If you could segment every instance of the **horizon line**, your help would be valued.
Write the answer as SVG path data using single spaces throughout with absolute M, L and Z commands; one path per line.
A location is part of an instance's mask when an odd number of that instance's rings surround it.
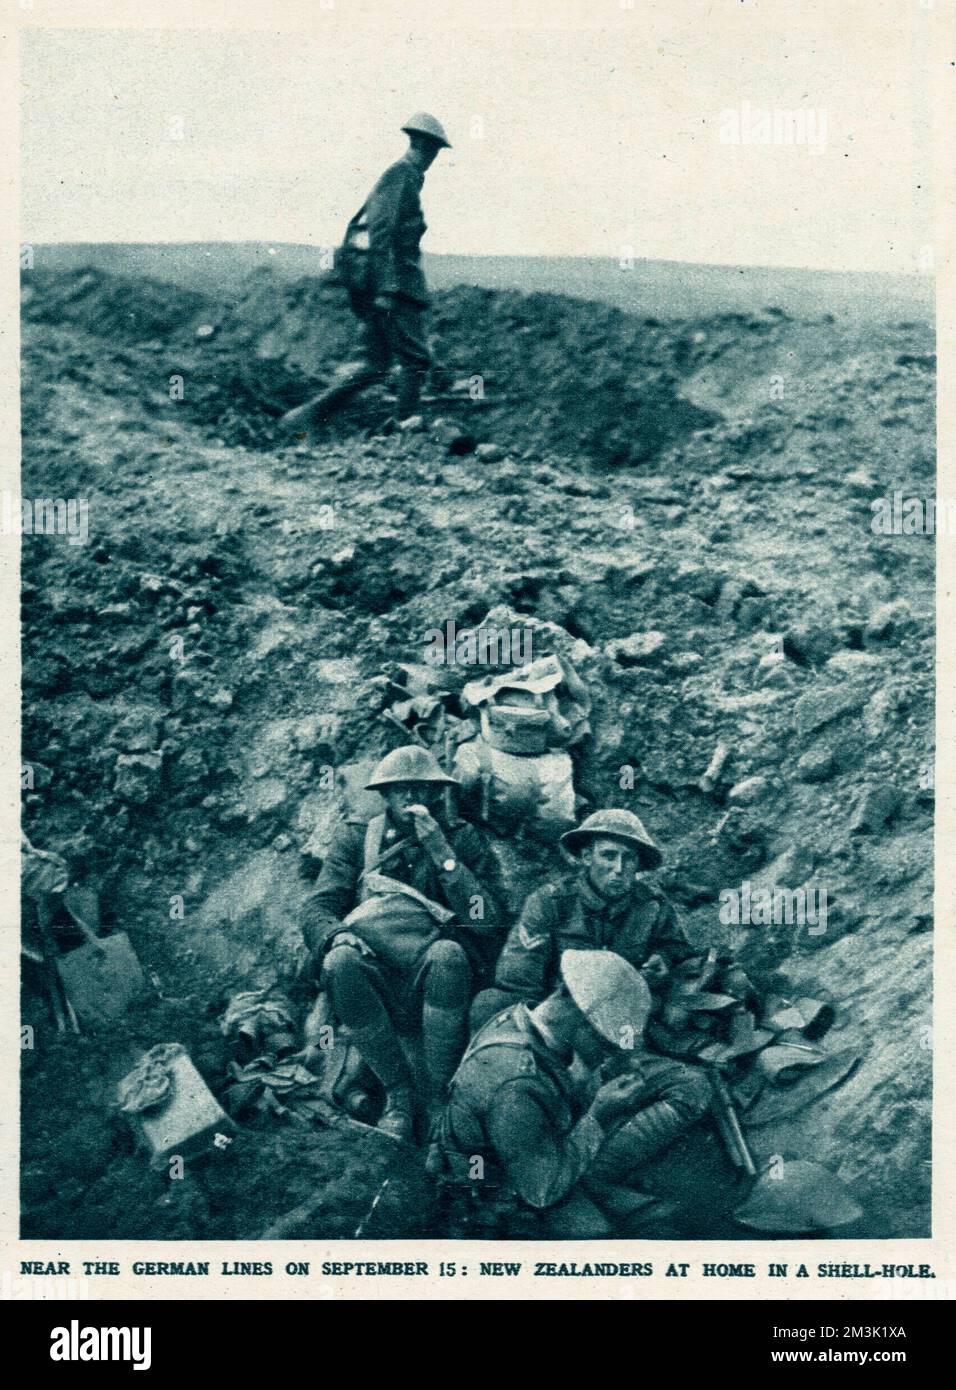
M 677 260 L 659 257 L 635 257 L 633 266 L 646 265 L 690 266 L 711 270 L 753 270 L 785 272 L 798 272 L 803 274 L 879 276 L 933 283 L 936 278 L 935 271 L 874 269 L 762 263 L 743 263 Z M 311 252 L 318 255 L 328 251 L 328 247 L 308 243 L 276 241 L 265 238 L 223 239 L 200 240 L 54 240 L 22 241 L 21 245 L 56 247 L 97 247 L 158 248 L 263 246 Z M 593 252 L 563 253 L 424 251 L 423 257 L 437 260 L 453 258 L 478 261 L 501 260 L 544 261 L 584 261 L 614 264 L 618 257 Z

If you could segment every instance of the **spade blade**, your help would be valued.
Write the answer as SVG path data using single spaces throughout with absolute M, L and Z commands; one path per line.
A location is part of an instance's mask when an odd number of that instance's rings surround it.
M 93 1026 L 117 1021 L 144 989 L 145 981 L 141 965 L 125 933 L 118 932 L 100 939 L 96 945 L 89 943 L 60 957 L 57 966 L 66 995 L 81 1022 Z

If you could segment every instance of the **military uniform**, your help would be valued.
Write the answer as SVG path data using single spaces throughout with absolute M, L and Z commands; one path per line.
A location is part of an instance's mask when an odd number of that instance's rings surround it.
M 636 1193 L 642 1167 L 705 1112 L 710 1097 L 704 1076 L 695 1074 L 688 1086 L 685 1067 L 638 1049 L 640 1065 L 654 1099 L 630 1116 L 622 1117 L 605 1129 L 588 1109 L 601 1078 L 597 1073 L 587 1073 L 571 1054 L 539 1030 L 525 1005 L 518 1003 L 495 1016 L 472 1039 L 450 1085 L 447 1105 L 435 1132 L 432 1165 L 443 1173 L 446 1190 L 466 1226 L 469 1207 L 476 1225 L 490 1226 L 489 1211 L 505 1222 L 510 1211 L 552 1209 L 553 1229 L 570 1231 L 584 1206 L 617 1218 L 643 1199 Z
M 408 838 L 404 848 L 382 868 L 389 876 L 454 913 L 457 931 L 478 974 L 486 968 L 497 939 L 499 920 L 496 892 L 498 888 L 498 865 L 481 831 L 463 821 L 452 828 L 443 827 L 456 864 L 451 873 L 438 868 L 415 837 Z M 307 904 L 303 933 L 316 965 L 320 966 L 333 936 L 345 930 L 342 920 L 360 901 L 368 828 L 365 823 L 349 820 L 336 829 L 314 889 Z M 383 855 L 410 832 L 398 829 L 386 815 L 376 818 L 381 827 L 380 846 Z M 472 914 L 477 898 L 483 913 L 479 918 Z
M 490 886 L 497 881 L 497 864 L 480 831 L 466 824 L 438 828 L 447 854 L 438 864 L 409 828 L 394 825 L 387 811 L 365 826 L 347 821 L 337 829 L 310 901 L 303 932 L 333 1014 L 386 1090 L 386 1111 L 378 1124 L 401 1137 L 410 1137 L 412 1079 L 397 1034 L 421 1029 L 425 1070 L 431 1087 L 438 1092 L 452 1074 L 466 1042 L 468 1008 L 476 982 L 488 974 L 497 944 L 498 908 Z M 390 758 L 407 754 L 409 750 L 397 750 Z M 399 851 L 387 859 L 390 847 Z
M 420 199 L 425 170 L 413 142 L 426 136 L 435 148 L 451 146 L 439 122 L 426 113 L 417 113 L 402 127 L 414 145 L 379 178 L 362 208 L 350 222 L 346 237 L 342 283 L 348 286 L 351 307 L 362 324 L 362 363 L 345 378 L 315 398 L 283 416 L 282 429 L 308 429 L 326 419 L 352 397 L 384 377 L 393 362 L 399 363 L 400 371 L 396 410 L 401 420 L 417 412 L 423 382 L 431 365 L 424 317 L 429 298 L 421 266 L 420 241 L 426 230 Z M 351 236 L 367 232 L 368 248 L 358 257 L 363 269 L 355 271 L 352 252 L 360 249 Z M 434 152 L 424 161 L 427 168 Z
M 369 290 L 372 295 L 392 294 L 401 296 L 421 309 L 428 305 L 429 297 L 420 261 L 420 241 L 427 228 L 421 207 L 420 194 L 424 181 L 424 171 L 407 153 L 387 169 L 374 186 L 366 203 L 365 212 L 369 236 Z
M 430 299 L 421 267 L 419 245 L 426 227 L 419 199 L 425 173 L 407 155 L 388 168 L 373 188 L 366 205 L 369 245 L 369 279 L 367 293 L 349 295 L 352 308 L 363 324 L 362 347 L 369 381 L 383 377 L 394 360 L 401 366 L 400 393 L 397 409 L 400 419 L 415 409 L 430 362 L 424 313 Z M 375 305 L 377 296 L 392 295 L 390 310 L 383 310 Z
M 498 1010 L 519 999 L 533 1006 L 550 994 L 558 979 L 558 965 L 564 949 L 611 949 L 639 970 L 651 955 L 659 954 L 670 968 L 695 954 L 678 921 L 673 908 L 661 892 L 638 880 L 628 894 L 619 899 L 604 899 L 591 888 L 583 869 L 540 888 L 528 897 L 519 919 L 508 936 L 497 965 L 494 989 L 486 991 L 475 1000 L 472 1026 L 479 1026 Z

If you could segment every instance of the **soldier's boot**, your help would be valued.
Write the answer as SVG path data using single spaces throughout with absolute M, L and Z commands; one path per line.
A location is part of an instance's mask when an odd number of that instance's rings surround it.
M 353 397 L 382 378 L 383 373 L 378 369 L 364 363 L 340 382 L 296 408 L 284 414 L 279 421 L 279 429 L 286 433 L 307 435 L 341 408 Z
M 351 1029 L 352 1039 L 367 1064 L 381 1083 L 385 1093 L 385 1106 L 376 1127 L 396 1139 L 412 1142 L 414 1132 L 414 1093 L 411 1074 L 399 1041 L 390 1023 L 386 1021 L 369 1026 Z
M 463 1054 L 467 1039 L 467 1009 L 458 1007 L 440 1007 L 426 1002 L 423 1009 L 423 1051 L 425 1068 L 429 1084 L 431 1099 L 436 1100 L 440 1098 L 455 1072 Z

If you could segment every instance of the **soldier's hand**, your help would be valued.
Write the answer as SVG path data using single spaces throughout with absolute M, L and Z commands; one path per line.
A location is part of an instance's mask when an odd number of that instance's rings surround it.
M 357 935 L 348 931 L 343 931 L 335 934 L 330 944 L 330 949 L 340 945 L 351 947 L 358 950 L 364 956 L 369 956 L 373 954 L 370 947 Z
M 391 313 L 394 307 L 394 296 L 391 294 L 379 294 L 374 297 L 373 303 L 373 307 L 382 312 Z
M 412 805 L 407 808 L 412 815 L 415 835 L 419 842 L 436 862 L 448 857 L 450 849 L 442 828 L 424 805 Z
M 595 1095 L 590 1108 L 594 1117 L 602 1127 L 619 1116 L 635 1107 L 646 1093 L 646 1083 L 641 1073 L 630 1073 L 613 1079 L 601 1086 Z

